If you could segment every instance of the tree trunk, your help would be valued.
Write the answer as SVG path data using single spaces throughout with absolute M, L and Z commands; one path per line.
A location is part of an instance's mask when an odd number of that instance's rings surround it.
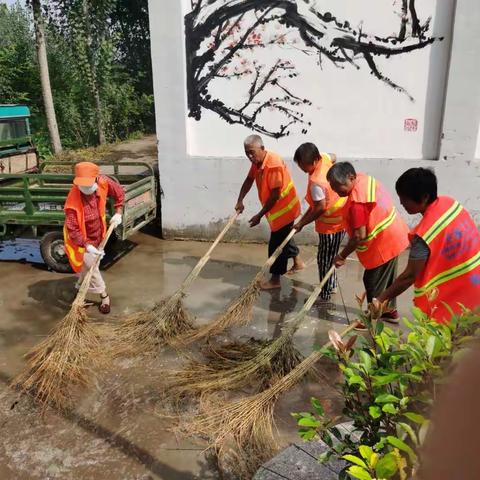
M 97 128 L 99 144 L 105 144 L 106 140 L 104 128 L 103 116 L 101 100 L 97 76 L 97 71 L 95 61 L 91 52 L 88 52 L 90 67 L 92 77 L 91 86 L 96 112 Z M 86 24 L 86 37 L 88 49 L 92 48 L 92 38 L 90 26 L 90 17 L 89 0 L 83 0 L 82 6 Z
M 46 48 L 46 44 L 44 26 L 41 8 L 41 0 L 31 0 L 36 38 L 36 47 L 39 66 L 43 100 L 47 122 L 48 129 L 53 151 L 56 155 L 62 151 L 62 147 L 58 129 L 50 81 Z

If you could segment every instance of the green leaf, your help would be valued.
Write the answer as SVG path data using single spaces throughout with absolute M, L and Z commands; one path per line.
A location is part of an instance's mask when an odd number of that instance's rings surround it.
M 324 431 L 321 435 L 321 439 L 325 444 L 331 448 L 333 448 L 333 443 L 332 438 L 328 432 Z
M 347 470 L 350 475 L 359 480 L 372 480 L 372 478 L 368 471 L 367 471 L 361 467 L 357 466 L 352 466 Z
M 349 454 L 345 454 L 347 455 L 343 455 L 342 458 L 348 461 L 365 469 L 368 469 L 367 465 L 363 460 L 356 456 Z
M 375 468 L 376 476 L 380 479 L 388 479 L 392 477 L 396 474 L 398 468 L 395 456 L 393 453 L 388 453 L 379 460 Z
M 412 309 L 411 310 L 414 317 L 417 321 L 422 322 L 425 320 L 426 316 L 425 314 L 420 308 L 416 307 L 412 307 Z
M 369 413 L 372 418 L 375 419 L 379 418 L 381 415 L 381 411 L 380 407 L 376 406 L 370 406 L 369 409 Z
M 427 367 L 423 364 L 419 365 L 414 365 L 411 370 L 411 373 L 418 373 L 424 371 L 426 368 Z
M 318 400 L 317 398 L 311 397 L 310 401 L 312 406 L 315 410 L 315 411 L 319 416 L 323 416 L 325 412 L 322 406 Z
M 385 325 L 383 322 L 384 321 L 379 321 L 376 323 L 375 330 L 375 334 L 378 335 L 379 335 L 383 332 Z
M 386 438 L 384 437 L 382 437 L 380 441 L 375 444 L 374 448 L 378 451 L 384 450 L 386 442 Z
M 405 423 L 401 422 L 400 422 L 396 425 L 407 434 L 415 445 L 418 445 L 418 439 L 416 434 L 411 426 Z
M 359 450 L 360 453 L 363 458 L 369 462 L 373 454 L 373 449 L 369 446 L 364 445 L 360 445 Z
M 305 441 L 309 441 L 316 437 L 317 433 L 314 429 L 300 429 L 299 432 L 299 436 Z
M 407 396 L 403 397 L 402 398 L 400 401 L 400 406 L 403 408 L 405 408 L 409 402 L 410 400 L 411 399 Z
M 329 461 L 333 454 L 333 452 L 329 450 L 327 451 L 322 453 L 318 459 L 320 463 L 325 463 Z
M 387 436 L 387 440 L 389 444 L 407 453 L 412 463 L 416 462 L 417 458 L 416 454 L 415 453 L 410 446 L 409 446 L 404 442 L 396 437 L 392 436 Z
M 313 418 L 305 417 L 304 417 L 299 420 L 298 421 L 298 425 L 300 426 L 317 428 L 321 426 L 321 422 Z
M 441 348 L 441 343 L 437 337 L 433 335 L 430 335 L 427 341 L 426 348 L 427 353 L 429 358 L 432 359 L 436 357 Z
M 381 394 L 375 398 L 375 403 L 381 404 L 384 403 L 397 403 L 401 400 L 399 398 L 391 394 Z
M 360 351 L 359 354 L 359 356 L 364 367 L 367 372 L 371 369 L 372 365 L 371 357 L 368 353 L 364 351 Z
M 412 412 L 407 412 L 403 414 L 404 416 L 415 423 L 422 425 L 426 420 L 422 415 Z
M 354 375 L 350 377 L 349 377 L 347 381 L 348 385 L 353 385 L 357 384 L 365 388 L 366 388 L 365 382 L 364 381 L 362 377 L 358 375 Z
M 388 384 L 396 380 L 400 377 L 400 374 L 396 373 L 391 373 L 386 375 L 380 376 L 374 376 L 372 377 L 374 381 L 374 386 L 380 386 Z
M 398 409 L 391 403 L 387 403 L 382 407 L 382 411 L 386 413 L 389 413 L 394 415 L 398 413 Z

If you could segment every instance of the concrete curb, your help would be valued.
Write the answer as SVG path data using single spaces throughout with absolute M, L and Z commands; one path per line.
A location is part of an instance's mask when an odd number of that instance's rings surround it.
M 272 459 L 261 466 L 253 478 L 253 480 L 279 480 L 283 479 L 292 480 L 337 480 L 339 472 L 345 467 L 346 462 L 333 459 L 324 464 L 320 464 L 318 459 L 321 454 L 328 450 L 329 447 L 322 441 L 311 441 L 313 442 L 298 443 L 292 444 Z M 337 425 L 337 428 L 344 433 L 352 433 L 353 427 L 352 422 L 349 422 Z M 354 437 L 359 435 L 353 434 Z

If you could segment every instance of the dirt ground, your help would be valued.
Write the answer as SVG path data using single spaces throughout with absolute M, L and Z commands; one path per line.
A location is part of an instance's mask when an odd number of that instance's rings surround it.
M 64 414 L 50 410 L 43 419 L 32 405 L 9 390 L 7 383 L 23 366 L 22 356 L 45 335 L 66 313 L 73 298 L 74 276 L 47 272 L 41 264 L 1 262 L 0 272 L 3 283 L 0 294 L 1 315 L 0 320 L 0 433 L 0 479 L 122 479 L 135 480 L 152 478 L 169 480 L 210 479 L 218 478 L 204 456 L 204 445 L 179 437 L 170 431 L 171 421 L 157 415 L 166 405 L 161 386 L 162 373 L 181 362 L 172 351 L 167 349 L 151 360 L 144 357 L 116 360 L 111 369 L 100 373 L 94 388 L 82 393 L 74 411 Z M 147 307 L 175 290 L 207 248 L 206 243 L 165 241 L 146 233 L 138 233 L 121 248 L 124 255 L 106 267 L 105 277 L 112 299 L 111 323 L 126 314 Z M 262 245 L 221 244 L 188 293 L 185 304 L 200 324 L 207 322 L 223 309 L 253 277 L 265 259 L 266 247 Z M 278 336 L 286 319 L 301 307 L 317 281 L 314 247 L 304 247 L 302 251 L 308 263 L 306 270 L 292 278 L 284 278 L 281 292 L 262 292 L 254 310 L 254 320 L 249 326 L 231 332 L 232 338 L 272 338 Z M 341 398 L 332 386 L 323 381 L 303 383 L 280 399 L 276 412 L 282 445 L 295 440 L 295 424 L 288 413 L 308 409 L 308 400 L 313 395 L 317 396 L 329 411 L 338 412 L 341 406 Z M 296 336 L 297 347 L 305 354 L 326 341 L 329 328 L 340 330 L 347 322 L 341 296 L 335 298 L 336 312 L 330 313 L 314 307 Z M 361 292 L 361 270 L 357 261 L 350 261 L 339 277 L 348 315 L 352 320 L 355 311 L 354 292 Z M 334 382 L 336 373 L 326 364 L 322 366 L 330 382 Z M 408 311 L 409 294 L 402 296 L 401 310 Z M 100 315 L 94 306 L 89 312 L 95 322 L 100 320 Z

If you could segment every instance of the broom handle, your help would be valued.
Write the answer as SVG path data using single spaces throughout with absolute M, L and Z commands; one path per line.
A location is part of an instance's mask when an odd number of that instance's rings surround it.
M 292 229 L 288 235 L 268 259 L 259 272 L 256 277 L 257 279 L 261 279 L 270 268 L 282 252 L 287 243 L 288 243 L 297 232 L 298 230 Z
M 303 376 L 323 355 L 322 350 L 331 346 L 332 346 L 332 341 L 330 340 L 321 347 L 322 348 L 313 352 L 293 369 L 289 373 L 267 390 L 262 393 L 266 395 L 277 395 L 293 387 Z M 361 323 L 357 320 L 356 320 L 339 334 L 342 338 L 349 333 Z
M 93 264 L 90 268 L 81 285 L 77 295 L 73 303 L 83 305 L 90 284 L 94 269 L 100 264 L 101 257 L 97 255 Z M 99 250 L 103 250 L 116 225 L 111 224 L 108 229 L 98 248 Z
M 324 277 L 321 281 L 315 288 L 305 303 L 302 308 L 295 316 L 292 320 L 289 328 L 288 326 L 287 336 L 295 332 L 302 321 L 307 312 L 310 310 L 324 286 L 334 272 L 336 267 L 333 264 L 332 266 Z
M 186 278 L 182 284 L 179 290 L 184 291 L 197 277 L 204 266 L 208 261 L 212 252 L 222 239 L 231 227 L 237 218 L 240 213 L 236 212 L 232 215 L 223 229 L 219 234 L 208 250 L 196 265 Z

